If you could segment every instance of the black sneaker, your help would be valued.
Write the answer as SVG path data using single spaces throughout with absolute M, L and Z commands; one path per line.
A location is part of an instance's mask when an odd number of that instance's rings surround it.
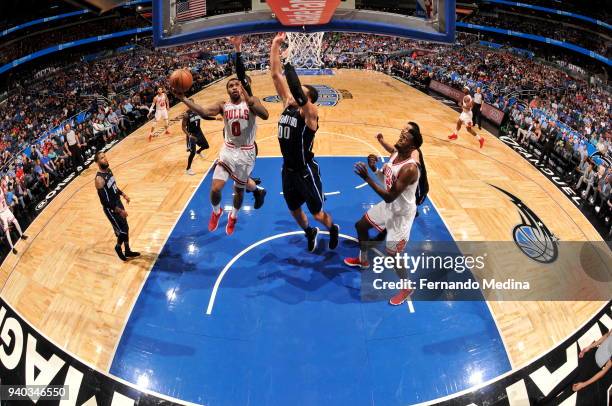
M 316 248 L 317 243 L 317 239 L 319 231 L 319 227 L 309 227 L 306 231 L 305 233 L 308 241 L 308 251 L 310 252 L 314 252 Z
M 125 257 L 129 258 L 133 258 L 138 257 L 141 255 L 139 252 L 127 251 L 125 253 Z
M 253 193 L 255 199 L 254 208 L 257 209 L 261 208 L 263 206 L 265 197 L 267 193 L 266 189 L 261 189 L 257 188 Z
M 18 251 L 14 248 L 13 247 L 12 252 L 13 254 L 17 255 L 18 253 Z
M 23 240 L 27 240 L 28 238 L 28 236 L 24 234 L 23 234 L 19 237 Z
M 115 250 L 118 256 L 122 261 L 126 261 L 127 259 L 127 258 L 122 251 L 121 247 L 120 245 L 116 245 L 115 248 Z
M 329 231 L 330 238 L 329 241 L 328 245 L 329 249 L 333 250 L 338 247 L 339 237 L 339 230 L 340 228 L 338 224 L 333 224 Z

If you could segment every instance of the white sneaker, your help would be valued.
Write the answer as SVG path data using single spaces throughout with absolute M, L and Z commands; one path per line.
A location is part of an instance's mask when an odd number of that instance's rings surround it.
M 186 171 L 186 175 L 187 174 L 192 176 L 195 175 L 195 172 L 191 169 L 190 169 Z

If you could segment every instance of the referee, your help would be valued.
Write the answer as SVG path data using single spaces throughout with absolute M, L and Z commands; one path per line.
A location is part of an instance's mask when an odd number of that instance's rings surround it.
M 474 123 L 476 126 L 477 124 L 479 129 L 482 129 L 481 125 L 482 121 L 482 117 L 481 108 L 483 100 L 481 89 L 480 87 L 477 87 L 476 92 L 474 95 L 473 100 L 473 107 L 472 109 L 474 117 Z
M 66 124 L 65 127 L 66 136 L 65 140 L 68 152 L 71 155 L 73 164 L 77 173 L 80 165 L 82 167 L 84 163 L 80 142 L 74 130 L 72 130 L 70 124 Z

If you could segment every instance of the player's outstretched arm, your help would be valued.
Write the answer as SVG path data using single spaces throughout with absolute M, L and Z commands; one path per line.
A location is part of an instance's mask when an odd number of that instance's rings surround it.
M 186 104 L 188 108 L 196 113 L 202 117 L 207 116 L 215 116 L 223 112 L 223 108 L 224 102 L 220 101 L 210 104 L 202 106 L 199 105 L 190 100 L 183 95 L 175 94 L 179 100 Z
M 280 48 L 286 37 L 286 33 L 278 33 L 274 39 L 273 38 L 270 54 L 270 63 L 272 79 L 277 93 L 281 98 L 285 107 L 290 95 L 288 86 L 282 74 L 280 52 Z
M 416 165 L 406 165 L 402 167 L 398 175 L 398 178 L 389 190 L 382 187 L 373 179 L 369 176 L 366 165 L 360 162 L 355 165 L 355 173 L 365 180 L 380 197 L 387 203 L 391 203 L 405 190 L 407 186 L 417 181 L 418 177 L 418 170 Z
M 236 65 L 236 73 L 238 78 L 242 84 L 243 87 L 249 96 L 253 96 L 252 90 L 248 81 L 246 78 L 246 68 L 245 68 L 241 53 L 241 46 L 243 41 L 241 36 L 233 36 L 229 38 L 230 42 L 234 46 L 236 59 L 235 63 Z
M 294 68 L 290 63 L 286 63 L 284 67 L 287 82 L 291 94 L 298 104 L 302 109 L 306 123 L 310 129 L 316 131 L 318 127 L 318 112 L 317 108 L 304 93 L 300 80 Z
M 389 154 L 393 154 L 395 152 L 395 148 L 390 144 L 384 140 L 384 137 L 382 133 L 378 133 L 376 136 L 377 140 L 380 144 Z

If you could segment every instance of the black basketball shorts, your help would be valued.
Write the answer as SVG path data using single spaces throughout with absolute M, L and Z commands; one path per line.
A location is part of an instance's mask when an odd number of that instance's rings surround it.
M 294 170 L 284 167 L 282 171 L 282 182 L 283 196 L 290 211 L 298 210 L 305 202 L 311 214 L 317 214 L 323 209 L 324 196 L 318 162 L 317 164 L 314 160 L 301 170 Z

